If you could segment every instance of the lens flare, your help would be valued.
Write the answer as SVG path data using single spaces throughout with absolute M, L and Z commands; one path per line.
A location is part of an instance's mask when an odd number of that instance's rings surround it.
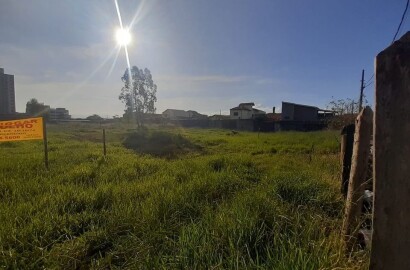
M 130 32 L 126 29 L 118 29 L 116 32 L 116 37 L 117 43 L 121 46 L 126 46 L 130 44 L 131 40 L 131 36 Z

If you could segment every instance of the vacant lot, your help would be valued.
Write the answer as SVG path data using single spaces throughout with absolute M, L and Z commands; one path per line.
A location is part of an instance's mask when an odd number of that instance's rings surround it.
M 343 203 L 339 194 L 338 167 L 338 137 L 336 132 L 293 133 L 235 133 L 225 130 L 186 129 L 158 127 L 139 131 L 123 126 L 107 126 L 107 158 L 102 157 L 101 130 L 99 125 L 66 125 L 49 126 L 50 171 L 45 171 L 43 163 L 42 142 L 0 143 L 0 267 L 25 269 L 42 268 L 82 268 L 203 269 L 207 268 L 222 269 L 264 268 L 271 269 L 364 269 L 367 264 L 367 253 L 356 253 L 350 261 L 343 255 L 339 240 Z

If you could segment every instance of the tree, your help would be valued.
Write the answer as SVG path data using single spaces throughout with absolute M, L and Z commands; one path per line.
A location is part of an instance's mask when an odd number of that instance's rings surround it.
M 332 98 L 333 100 L 329 102 L 328 106 L 327 104 L 327 109 L 334 111 L 337 115 L 344 115 L 348 114 L 353 115 L 357 113 L 359 113 L 359 100 L 350 99 L 350 98 L 336 100 Z M 363 95 L 364 99 L 363 100 L 363 107 L 365 107 L 368 103 L 367 99 L 366 99 L 365 95 Z
M 342 128 L 347 125 L 354 123 L 356 118 L 359 111 L 359 100 L 350 99 L 350 98 L 335 100 L 332 96 L 332 99 L 327 106 L 327 109 L 331 110 L 335 112 L 336 116 L 328 120 L 328 127 L 334 129 L 338 129 Z M 369 103 L 363 94 L 364 100 L 363 98 L 364 107 Z
M 39 103 L 37 99 L 33 98 L 26 103 L 26 114 L 33 116 L 39 117 L 41 116 L 47 119 L 49 119 L 49 115 L 50 107 L 46 105 L 43 104 L 45 103 Z
M 91 115 L 85 118 L 88 120 L 94 122 L 98 122 L 103 120 L 104 119 L 100 116 L 96 114 L 92 114 L 94 115 Z
M 143 118 L 144 114 L 151 113 L 155 113 L 156 109 L 155 107 L 157 86 L 154 82 L 150 71 L 146 68 L 143 70 L 135 66 L 133 66 L 130 70 L 127 68 L 122 78 L 121 78 L 124 83 L 124 85 L 121 90 L 121 95 L 120 93 L 119 98 L 125 105 L 125 115 L 131 116 L 131 118 L 135 120 L 138 126 L 141 126 L 143 123 Z

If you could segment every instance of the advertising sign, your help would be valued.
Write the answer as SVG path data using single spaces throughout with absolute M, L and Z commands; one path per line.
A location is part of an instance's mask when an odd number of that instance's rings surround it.
M 4 121 L 0 121 L 0 142 L 14 141 L 35 140 L 40 140 L 44 138 L 43 129 L 43 120 L 41 116 L 37 118 L 32 118 L 16 120 Z

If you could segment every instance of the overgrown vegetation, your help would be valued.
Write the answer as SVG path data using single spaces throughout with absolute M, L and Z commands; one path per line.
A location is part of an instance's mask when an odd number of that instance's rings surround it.
M 136 131 L 131 132 L 127 134 L 123 142 L 123 144 L 126 148 L 131 149 L 139 153 L 147 154 L 155 156 L 160 157 L 174 158 L 187 153 L 198 151 L 202 150 L 202 147 L 193 143 L 189 140 L 184 137 L 180 134 L 174 134 L 169 132 L 153 130 L 143 129 L 140 128 Z
M 206 269 L 242 269 L 246 268 L 285 269 L 366 269 L 368 254 L 358 253 L 348 260 L 341 250 L 339 231 L 341 224 L 343 201 L 339 194 L 338 167 L 338 143 L 333 132 L 255 134 L 242 132 L 232 136 L 221 130 L 162 128 L 139 132 L 122 127 L 107 127 L 108 155 L 106 159 L 102 157 L 102 146 L 98 139 L 100 126 L 50 126 L 49 139 L 50 153 L 50 171 L 46 171 L 42 163 L 42 142 L 0 143 L 0 267 L 20 269 L 53 268 L 73 269 L 77 268 Z M 154 149 L 168 144 L 173 158 L 166 154 L 146 151 Z M 128 143 L 136 147 L 131 150 L 122 145 Z M 189 150 L 173 151 L 188 146 Z

